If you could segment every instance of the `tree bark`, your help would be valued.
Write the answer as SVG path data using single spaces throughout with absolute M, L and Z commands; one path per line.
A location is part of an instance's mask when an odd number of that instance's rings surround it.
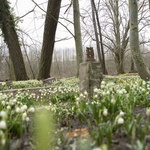
M 131 57 L 131 65 L 129 73 L 137 73 L 137 71 L 136 71 L 133 59 Z
M 82 63 L 83 59 L 83 55 L 82 40 L 81 35 L 80 20 L 80 14 L 79 5 L 79 1 L 77 0 L 73 0 L 73 12 L 74 24 L 75 40 L 76 53 L 77 69 L 77 76 L 79 76 L 79 64 Z
M 21 50 L 19 42 L 17 33 L 15 27 L 15 22 L 13 16 L 11 14 L 9 8 L 10 10 L 9 4 L 7 0 L 0 0 L 0 24 L 5 41 L 7 44 L 9 51 L 13 66 L 16 80 L 27 80 L 28 78 L 25 67 Z
M 129 0 L 129 6 L 130 22 L 130 46 L 132 57 L 134 61 L 134 62 L 136 65 L 139 76 L 140 74 L 141 79 L 146 80 L 150 80 L 150 72 L 148 67 L 146 66 L 145 65 L 143 60 L 142 57 L 140 50 L 139 44 L 139 40 L 138 23 L 138 11 L 137 0 Z
M 115 61 L 117 72 L 119 74 L 124 74 L 124 53 L 123 53 L 119 55 L 117 54 L 119 53 L 115 53 L 114 59 Z
M 53 51 L 54 49 L 55 35 L 58 22 L 59 15 L 61 4 L 61 0 L 49 0 L 48 2 L 46 18 L 45 23 L 44 31 L 43 42 L 41 54 L 39 69 L 38 79 L 45 79 L 50 77 L 50 70 L 52 63 Z
M 101 27 L 98 14 L 94 0 L 91 0 L 92 10 L 93 22 L 95 23 L 93 23 L 95 28 L 98 28 L 95 26 L 98 26 L 99 36 L 99 40 L 101 49 L 100 49 L 102 61 L 102 64 L 103 74 L 108 74 L 105 63 L 105 57 L 103 45 L 103 40 L 102 36 Z M 96 20 L 95 18 L 96 15 Z M 98 42 L 97 40 L 96 42 Z
M 98 37 L 98 33 L 97 29 L 96 20 L 95 16 L 93 3 L 92 0 L 91 0 L 92 12 L 93 28 L 94 27 L 95 36 L 97 49 L 98 58 L 101 66 L 103 70 L 104 73 L 104 69 L 102 65 L 103 64 L 102 59 L 102 57 L 100 49 L 100 43 L 99 45 L 100 42 Z

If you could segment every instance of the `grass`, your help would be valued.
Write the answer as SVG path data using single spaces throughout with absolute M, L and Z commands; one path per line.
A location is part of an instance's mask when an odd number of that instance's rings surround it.
M 94 95 L 92 99 L 89 99 L 86 92 L 81 94 L 78 89 L 78 84 L 79 82 L 77 78 L 65 79 L 61 79 L 53 83 L 50 88 L 42 89 L 35 93 L 27 91 L 22 92 L 18 91 L 16 94 L 10 93 L 0 93 L 0 141 L 1 145 L 0 149 L 11 149 L 13 146 L 16 149 L 27 147 L 30 149 L 37 149 L 43 144 L 41 139 L 37 139 L 35 135 L 46 133 L 48 141 L 44 145 L 53 149 L 73 149 L 87 150 L 116 149 L 120 146 L 123 149 L 143 150 L 149 148 L 147 140 L 149 138 L 150 128 L 150 82 L 143 81 L 137 76 L 118 76 L 114 77 L 108 76 L 102 82 L 100 89 L 94 89 Z M 14 82 L 14 87 L 19 89 L 22 88 L 42 86 L 41 82 L 35 81 L 31 81 L 27 82 Z M 42 113 L 43 111 L 47 114 L 44 116 L 48 118 L 45 120 L 40 120 L 36 121 L 35 117 L 38 112 Z M 77 131 L 86 131 L 86 137 L 82 137 L 82 133 L 74 135 Z M 66 137 L 70 132 L 73 137 Z M 84 130 L 75 130 L 80 128 Z M 50 121 L 47 121 L 49 117 Z

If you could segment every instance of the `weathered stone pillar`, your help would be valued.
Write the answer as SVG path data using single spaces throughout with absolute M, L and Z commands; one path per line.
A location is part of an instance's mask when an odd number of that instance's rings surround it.
M 101 80 L 102 82 L 103 76 L 102 71 L 100 63 L 95 61 L 94 56 L 94 52 L 92 47 L 86 49 L 86 61 L 80 64 L 79 67 L 79 81 L 80 79 L 79 86 L 80 90 L 83 94 L 84 91 L 87 91 L 89 95 L 89 97 L 92 97 L 93 96 L 93 92 L 94 88 L 100 88 Z

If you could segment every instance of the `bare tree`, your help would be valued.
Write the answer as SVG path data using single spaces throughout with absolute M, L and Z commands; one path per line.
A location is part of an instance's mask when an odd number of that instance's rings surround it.
M 107 72 L 105 62 L 105 58 L 103 45 L 103 41 L 102 36 L 101 27 L 99 19 L 98 10 L 97 11 L 96 6 L 94 0 L 91 0 L 92 11 L 92 15 L 94 28 L 96 41 L 97 49 L 99 60 L 102 66 L 103 73 L 106 74 L 107 74 Z M 98 27 L 98 31 L 97 29 Z
M 103 25 L 103 36 L 105 37 L 105 41 L 104 45 L 113 53 L 117 71 L 118 74 L 124 73 L 124 58 L 125 52 L 128 42 L 129 38 L 128 34 L 129 30 L 129 27 L 128 16 L 123 13 L 125 8 L 127 8 L 127 3 L 123 1 L 118 1 L 109 0 L 108 2 L 104 2 L 105 8 L 106 17 L 105 22 L 106 20 L 105 26 L 106 24 L 105 28 Z M 122 13 L 119 11 L 122 10 Z
M 150 71 L 148 67 L 144 64 L 140 50 L 139 43 L 139 38 L 138 21 L 138 2 L 135 0 L 129 0 L 129 5 L 130 21 L 130 48 L 132 53 L 132 57 L 136 65 L 138 73 L 139 73 L 140 77 L 144 80 L 150 80 Z

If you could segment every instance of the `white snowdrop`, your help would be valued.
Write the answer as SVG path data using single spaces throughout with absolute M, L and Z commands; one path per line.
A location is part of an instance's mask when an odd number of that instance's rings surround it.
M 98 88 L 94 88 L 94 92 L 97 93 L 99 92 L 99 89 Z
M 4 106 L 6 103 L 7 102 L 3 101 L 0 103 Z
M 24 113 L 22 115 L 22 120 L 26 120 L 27 115 L 28 114 Z
M 114 104 L 115 104 L 116 100 L 113 98 L 112 100 L 111 98 L 111 103 Z
M 28 118 L 27 116 L 25 120 L 28 122 L 29 122 L 30 118 L 29 120 L 29 116 Z
M 28 112 L 35 112 L 35 109 L 32 107 L 31 106 L 28 110 Z
M 119 119 L 118 117 L 118 124 L 121 124 L 119 125 L 124 124 L 124 120 L 121 116 Z
M 3 119 L 1 122 L 0 120 L 0 129 L 6 129 L 6 123 Z
M 6 108 L 9 110 L 12 108 L 8 105 Z
M 1 138 L 1 144 L 4 145 L 5 145 L 6 141 L 4 137 L 2 140 Z
M 105 108 L 103 111 L 103 115 L 106 116 L 108 115 L 108 110 Z
M 78 97 L 77 96 L 76 101 L 79 101 L 81 99 Z
M 150 108 L 147 108 L 146 111 L 146 115 L 149 116 L 150 116 Z
M 7 117 L 7 113 L 4 111 L 0 111 L 0 116 L 4 119 L 8 118 Z
M 20 113 L 20 111 L 21 111 L 19 107 L 18 106 L 15 110 L 16 113 Z
M 122 111 L 121 110 L 119 115 L 122 116 L 126 115 L 124 114 L 126 113 Z
M 100 147 L 96 147 L 91 150 L 101 150 L 101 148 Z
M 27 110 L 27 105 L 24 105 L 20 108 L 22 113 L 23 112 L 26 110 Z

